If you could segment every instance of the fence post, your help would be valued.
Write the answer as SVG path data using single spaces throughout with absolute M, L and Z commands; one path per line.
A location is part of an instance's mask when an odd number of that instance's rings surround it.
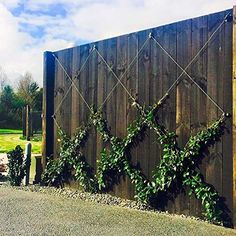
M 40 183 L 41 179 L 42 169 L 42 158 L 41 156 L 37 156 L 36 154 L 35 159 L 35 166 L 36 164 L 35 171 L 36 171 L 34 179 L 33 184 L 37 184 Z
M 22 123 L 23 137 L 26 137 L 26 107 L 23 107 L 22 112 Z
M 233 122 L 232 128 L 233 142 L 233 210 L 234 208 L 233 216 L 233 220 L 234 228 L 236 228 L 236 6 L 234 6 L 233 9 L 233 53 L 233 80 L 232 78 L 233 95 L 232 99 L 233 103 L 233 109 L 232 107 L 233 113 L 233 118 L 232 122 Z
M 32 136 L 32 120 L 31 113 L 31 109 L 29 105 L 27 105 L 26 108 L 26 140 L 29 141 L 30 141 L 30 137 Z
M 42 123 L 43 144 L 42 153 L 42 167 L 45 168 L 46 164 L 46 157 L 50 157 L 53 153 L 54 137 L 54 122 L 52 116 L 54 112 L 54 95 L 55 65 L 55 60 L 52 53 L 53 52 L 48 52 L 48 51 L 44 53 L 44 66 L 43 87 L 43 102 Z
M 28 158 L 29 159 L 31 160 L 31 143 L 27 143 L 25 146 L 25 156 L 24 156 L 26 163 Z M 24 184 L 26 187 L 29 183 L 30 171 L 30 166 L 28 166 L 26 170 L 26 174 L 24 180 Z

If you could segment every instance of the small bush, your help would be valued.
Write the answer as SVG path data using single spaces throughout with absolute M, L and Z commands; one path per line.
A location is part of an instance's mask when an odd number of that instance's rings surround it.
M 29 168 L 30 164 L 30 158 L 24 158 L 23 150 L 18 144 L 15 149 L 7 153 L 8 161 L 8 165 L 9 171 L 8 175 L 10 182 L 11 185 L 14 186 L 20 186 L 22 181 L 26 174 L 26 170 Z
M 20 136 L 19 139 L 22 140 L 26 140 L 26 136 Z

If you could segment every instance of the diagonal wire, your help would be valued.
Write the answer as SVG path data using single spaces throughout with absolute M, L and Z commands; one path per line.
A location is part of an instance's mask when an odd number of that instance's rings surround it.
M 113 75 L 118 81 L 117 83 L 112 89 L 106 98 L 103 102 L 101 106 L 103 106 L 103 105 L 112 93 L 118 84 L 120 83 L 127 93 L 131 98 L 131 99 L 135 100 L 131 93 L 130 93 L 126 87 L 122 82 L 121 80 L 112 69 L 110 65 L 108 64 L 104 58 L 97 49 L 97 53 L 107 67 L 111 72 Z
M 53 115 L 52 117 L 54 121 L 54 123 L 59 130 L 61 130 L 61 128 L 57 121 L 55 116 Z
M 73 85 L 71 82 L 69 89 L 68 87 L 68 89 L 66 93 L 61 100 L 54 112 L 53 116 L 55 116 L 60 108 L 62 104 L 67 97 L 67 96 Z
M 148 37 L 145 41 L 142 46 L 137 53 L 124 72 L 120 77 L 120 78 L 118 77 L 111 67 L 100 53 L 96 48 L 97 53 L 102 60 L 106 65 L 108 68 L 112 73 L 117 80 L 117 82 L 113 87 L 107 96 L 104 100 L 100 107 L 100 110 L 103 107 L 106 102 L 110 97 L 118 85 L 121 84 L 121 86 L 122 86 L 133 101 L 137 101 L 136 100 L 128 90 L 124 84 L 123 85 L 122 79 L 127 72 L 128 72 L 130 68 L 138 57 L 146 45 L 147 43 L 150 39 L 150 37 Z
M 71 83 L 71 84 L 62 100 L 60 102 L 54 112 L 53 117 L 57 113 L 60 108 L 61 104 L 63 103 L 67 96 L 69 92 L 72 87 L 73 86 L 74 86 L 76 90 L 86 105 L 91 112 L 92 110 L 87 102 L 79 90 L 79 89 L 75 83 L 74 81 L 80 74 L 87 63 L 90 57 L 94 51 L 94 48 L 89 54 L 86 59 L 82 65 L 80 69 L 76 74 L 74 78 L 71 78 L 71 77 L 68 73 L 65 68 L 62 64 L 58 58 L 54 53 L 52 54 L 68 78 L 70 79 Z
M 189 68 L 196 59 L 208 45 L 211 40 L 215 35 L 221 28 L 224 24 L 225 23 L 227 18 L 230 14 L 229 12 L 224 18 L 224 19 L 221 23 L 211 35 L 202 47 L 198 52 L 192 59 L 184 69 L 180 64 L 179 66 L 179 64 L 161 44 L 151 35 L 151 37 L 154 41 L 165 53 L 182 71 L 182 72 L 177 78 L 167 91 L 166 94 L 168 94 L 172 89 L 179 81 L 183 74 L 185 74 L 207 97 L 222 113 L 225 113 L 223 109 L 212 99 L 210 95 L 208 95 L 194 79 L 190 76 L 186 70 Z
M 54 114 L 52 115 L 55 116 L 55 115 L 58 111 L 59 110 L 62 103 L 63 103 L 67 96 L 69 92 L 73 85 L 72 81 L 71 84 L 63 98 L 60 102 L 55 110 Z M 76 74 L 73 79 L 74 80 L 79 76 L 86 64 L 89 59 L 89 58 L 91 54 L 92 53 L 90 53 L 84 62 L 81 67 Z M 53 54 L 54 58 L 57 58 L 58 62 L 60 60 Z M 62 66 L 62 64 L 60 61 L 60 66 Z M 65 68 L 62 70 L 65 71 Z
M 54 113 L 54 115 L 56 114 L 60 107 L 63 102 L 67 96 L 70 90 L 73 85 L 91 112 L 91 109 L 89 105 L 86 101 L 83 96 L 80 92 L 74 81 L 79 75 L 83 69 L 89 59 L 90 56 L 94 50 L 96 51 L 99 56 L 117 80 L 117 82 L 109 93 L 106 98 L 103 102 L 100 108 L 102 108 L 106 102 L 110 97 L 115 89 L 120 83 L 122 86 L 133 101 L 137 101 L 136 100 L 128 90 L 124 84 L 123 85 L 122 79 L 139 56 L 141 52 L 146 45 L 149 40 L 149 39 L 153 39 L 154 41 L 165 53 L 182 71 L 182 72 L 177 78 L 167 91 L 165 94 L 168 94 L 172 89 L 178 82 L 184 73 L 185 74 L 186 74 L 189 79 L 201 90 L 216 107 L 224 113 L 224 110 L 212 99 L 186 71 L 201 53 L 209 43 L 214 36 L 220 29 L 224 24 L 227 18 L 230 14 L 229 12 L 224 18 L 222 22 L 211 35 L 203 46 L 198 52 L 192 59 L 184 69 L 157 40 L 151 35 L 148 37 L 131 62 L 128 66 L 123 74 L 119 78 L 116 74 L 111 67 L 100 53 L 95 46 L 93 49 L 89 54 L 82 66 L 80 70 L 78 72 L 73 79 L 71 78 L 57 57 L 53 54 L 58 63 L 63 70 L 67 77 L 71 80 L 71 84 L 62 100 L 61 101 L 58 106 Z

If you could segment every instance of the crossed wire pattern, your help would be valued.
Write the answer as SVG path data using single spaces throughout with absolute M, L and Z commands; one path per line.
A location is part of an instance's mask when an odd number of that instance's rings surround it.
M 77 86 L 75 82 L 89 61 L 91 56 L 96 53 L 101 60 L 116 79 L 117 81 L 108 94 L 98 109 L 101 110 L 105 104 L 110 98 L 119 84 L 121 86 L 133 102 L 137 103 L 137 100 L 134 95 L 130 92 L 122 81 L 125 76 L 135 62 L 139 57 L 139 56 L 149 42 L 152 41 L 166 54 L 168 58 L 170 58 L 173 63 L 175 63 L 178 68 L 182 71 L 180 75 L 176 78 L 172 84 L 163 95 L 160 100 L 161 100 L 170 93 L 173 88 L 178 85 L 183 75 L 186 75 L 190 81 L 194 83 L 197 87 L 223 114 L 225 113 L 222 107 L 207 93 L 201 87 L 187 71 L 187 70 L 194 62 L 206 48 L 214 37 L 220 30 L 227 20 L 231 13 L 228 13 L 223 20 L 192 59 L 190 61 L 185 68 L 178 63 L 174 58 L 161 44 L 152 34 L 151 31 L 147 38 L 123 73 L 122 73 L 120 77 L 118 76 L 96 47 L 95 44 L 91 50 L 90 50 L 89 54 L 74 77 L 72 78 L 67 71 L 57 56 L 53 52 L 53 55 L 56 61 L 65 74 L 69 79 L 71 83 L 69 87 L 61 100 L 58 104 L 56 108 L 52 117 L 54 119 L 56 126 L 60 127 L 56 119 L 56 115 L 60 108 L 63 103 L 67 97 L 73 86 L 77 92 L 82 100 L 90 111 L 92 111 L 91 105 L 88 104 L 88 103 L 80 91 L 79 86 Z
M 121 172 L 129 177 L 135 186 L 136 196 L 142 202 L 148 203 L 150 196 L 168 189 L 178 176 L 184 179 L 182 182 L 183 186 L 188 186 L 198 199 L 201 199 L 207 213 L 208 211 L 210 218 L 213 214 L 215 223 L 221 223 L 221 211 L 216 207 L 208 207 L 209 202 L 212 202 L 211 195 L 214 199 L 213 205 L 218 205 L 220 200 L 215 189 L 205 182 L 201 175 L 201 173 L 194 168 L 189 176 L 189 169 L 199 162 L 198 156 L 202 155 L 205 149 L 217 141 L 217 137 L 214 136 L 214 133 L 223 134 L 222 129 L 224 126 L 225 115 L 222 115 L 220 119 L 205 130 L 201 131 L 189 140 L 185 147 L 181 150 L 176 142 L 175 135 L 157 123 L 154 118 L 150 119 L 150 114 L 155 114 L 162 105 L 165 100 L 161 100 L 150 109 L 146 110 L 140 107 L 138 103 L 134 104 L 141 114 L 140 118 L 134 121 L 136 127 L 123 139 L 118 138 L 112 135 L 106 127 L 106 122 L 99 111 L 92 114 L 87 125 L 77 133 L 65 150 L 63 150 L 62 161 L 59 165 L 63 170 L 67 165 L 66 163 L 72 164 L 76 171 L 76 175 L 80 185 L 83 186 L 85 191 L 96 191 L 97 187 L 101 190 L 112 187 L 114 183 L 109 184 L 106 180 L 117 177 L 117 173 Z M 145 128 L 153 130 L 162 145 L 171 147 L 170 149 L 164 150 L 163 157 L 151 180 L 147 179 L 139 169 L 133 165 L 127 156 L 133 143 Z M 83 155 L 80 150 L 83 137 L 87 135 L 92 124 L 93 124 L 101 136 L 103 141 L 111 144 L 109 156 L 104 158 L 104 151 L 99 162 L 97 168 L 97 173 L 91 175 L 90 171 L 93 169 L 82 157 Z M 117 171 L 109 178 L 105 178 L 110 169 Z M 53 179 L 61 179 L 60 172 L 57 172 Z M 164 153 L 171 151 L 171 158 L 165 157 Z M 197 145 L 192 145 L 193 139 Z M 70 138 L 65 136 L 68 141 Z M 201 194 L 198 193 L 201 188 Z M 172 173 L 170 176 L 170 168 Z M 119 166 L 122 166 L 120 170 Z M 187 181 L 185 178 L 187 175 Z
M 187 70 L 205 49 L 227 20 L 228 14 L 211 35 L 194 57 L 190 61 L 184 69 L 174 58 L 158 41 L 151 32 L 132 60 L 120 77 L 115 72 L 99 51 L 95 46 L 90 50 L 89 54 L 82 65 L 80 69 L 73 78 L 69 74 L 55 54 L 53 54 L 57 62 L 71 82 L 70 86 L 62 99 L 56 108 L 53 116 L 56 126 L 61 129 L 60 125 L 57 123 L 56 114 L 64 101 L 68 95 L 71 88 L 74 87 L 87 107 L 91 112 L 91 114 L 96 116 L 98 113 L 94 112 L 94 111 L 83 96 L 75 82 L 75 81 L 79 76 L 88 62 L 91 56 L 96 53 L 101 60 L 116 79 L 117 81 L 108 94 L 98 109 L 101 110 L 105 104 L 110 98 L 115 90 L 119 85 L 123 88 L 132 101 L 132 105 L 142 114 L 142 117 L 147 117 L 148 113 L 143 108 L 122 81 L 125 76 L 146 46 L 150 41 L 154 42 L 173 62 L 182 72 L 175 80 L 173 84 L 168 88 L 159 101 L 151 107 L 151 111 L 155 112 L 163 103 L 168 97 L 171 91 L 180 81 L 183 75 L 186 75 L 189 80 L 196 85 L 199 90 L 223 113 L 220 119 L 220 123 L 224 121 L 226 114 L 216 101 L 208 95 L 187 71 Z M 142 129 L 145 126 L 151 130 L 159 137 L 163 135 L 168 135 L 169 131 L 155 123 L 153 120 L 144 119 L 139 124 L 138 130 Z M 174 169 L 172 170 L 181 171 L 181 175 L 185 175 L 185 170 L 176 169 L 176 159 L 181 158 L 189 158 L 186 153 L 191 153 L 187 144 L 183 150 L 173 148 L 174 157 L 168 164 L 172 165 Z M 130 142 L 138 136 L 139 132 L 133 133 L 131 139 L 124 137 L 121 142 L 123 152 L 117 160 L 129 165 L 128 160 L 125 154 L 126 150 L 130 144 Z M 161 173 L 164 177 L 163 183 L 158 183 L 161 186 L 159 190 L 164 190 L 163 184 L 167 183 L 168 185 L 172 183 L 175 178 L 165 175 L 167 173 Z M 111 143 L 117 138 L 108 132 L 103 135 L 102 139 Z M 130 168 L 134 173 L 125 173 L 129 176 L 138 175 L 141 173 L 133 168 Z M 206 140 L 200 140 L 200 142 L 212 142 L 211 138 L 208 136 Z M 193 179 L 201 173 L 194 171 L 192 178 Z M 95 127 L 99 130 L 99 125 L 94 119 L 93 121 Z M 203 179 L 198 179 L 198 184 L 204 184 Z M 184 185 L 188 186 L 187 181 Z M 197 138 L 197 135 L 191 138 Z M 110 162 L 108 167 L 112 166 Z M 209 128 L 213 129 L 216 127 L 211 127 Z M 171 179 L 167 181 L 168 177 Z

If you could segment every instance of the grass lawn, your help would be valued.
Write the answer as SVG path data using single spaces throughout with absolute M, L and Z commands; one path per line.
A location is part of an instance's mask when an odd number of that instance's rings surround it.
M 0 129 L 0 135 L 3 134 L 22 134 L 22 130 L 12 129 Z
M 25 148 L 25 144 L 29 141 L 23 140 L 21 140 L 20 137 L 22 135 L 22 131 L 20 130 L 18 130 L 0 129 L 0 153 L 4 153 L 8 152 L 12 150 L 18 145 L 20 145 L 24 150 Z M 30 141 L 32 145 L 32 153 L 37 153 L 35 154 L 41 153 L 41 149 L 42 141 Z
M 0 153 L 6 153 L 12 150 L 18 145 L 20 145 L 21 146 L 23 150 L 25 150 L 25 146 L 28 141 L 20 139 L 20 138 L 22 135 L 22 130 L 8 129 L 0 129 Z M 32 153 L 39 154 L 41 153 L 41 149 L 42 141 L 30 141 L 32 145 Z M 33 181 L 35 174 L 35 158 L 33 155 L 31 158 L 30 177 L 31 182 Z M 40 139 L 42 138 L 37 136 L 36 139 Z

